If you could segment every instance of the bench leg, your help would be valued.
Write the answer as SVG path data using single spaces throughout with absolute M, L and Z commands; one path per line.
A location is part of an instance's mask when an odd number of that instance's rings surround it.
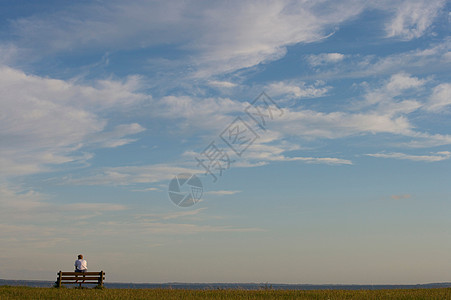
M 62 284 L 62 271 L 60 271 L 58 272 L 57 287 L 60 288 L 61 288 Z

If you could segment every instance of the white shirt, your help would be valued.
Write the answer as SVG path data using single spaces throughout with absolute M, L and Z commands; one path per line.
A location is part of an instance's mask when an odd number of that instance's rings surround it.
M 76 270 L 87 270 L 87 261 L 83 259 L 80 259 L 76 260 L 74 265 L 75 265 Z

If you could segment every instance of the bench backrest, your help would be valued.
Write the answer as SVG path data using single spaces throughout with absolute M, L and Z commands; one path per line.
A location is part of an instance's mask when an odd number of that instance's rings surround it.
M 98 286 L 102 286 L 105 279 L 105 274 L 103 271 L 97 272 L 64 272 L 60 271 L 57 273 L 58 277 L 56 283 L 57 287 L 61 287 L 62 284 L 78 284 L 81 286 L 82 283 L 87 284 L 97 284 Z

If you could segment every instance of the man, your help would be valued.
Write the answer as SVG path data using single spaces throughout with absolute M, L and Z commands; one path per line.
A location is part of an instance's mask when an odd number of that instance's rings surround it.
M 80 272 L 82 273 L 87 272 L 87 261 L 83 259 L 83 255 L 79 254 L 81 255 L 78 255 L 78 260 L 76 260 L 74 265 L 75 267 L 75 272 Z

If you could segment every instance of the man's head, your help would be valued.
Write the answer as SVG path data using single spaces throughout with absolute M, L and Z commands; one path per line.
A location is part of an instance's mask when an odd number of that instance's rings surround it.
M 78 259 L 83 259 L 83 255 L 79 254 L 81 255 L 78 255 Z

